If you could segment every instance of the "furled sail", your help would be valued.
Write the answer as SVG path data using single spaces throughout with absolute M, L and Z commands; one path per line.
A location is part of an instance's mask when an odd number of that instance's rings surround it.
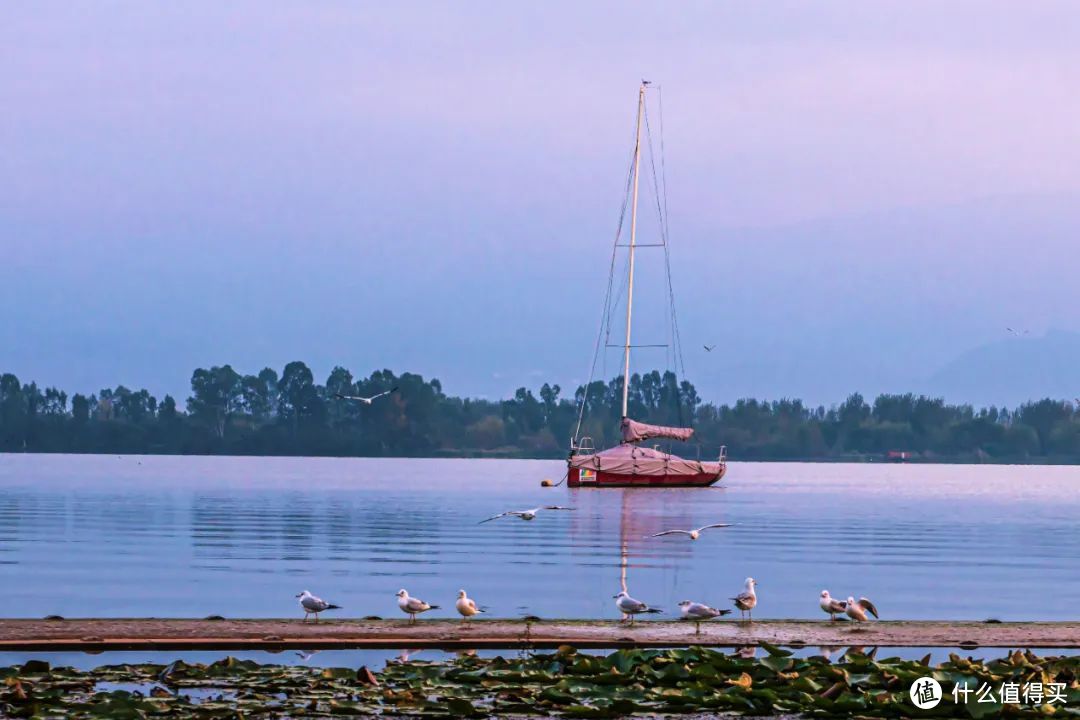
M 646 424 L 624 417 L 621 422 L 622 443 L 630 443 L 655 438 L 662 438 L 683 441 L 689 440 L 694 432 L 693 428 L 670 427 Z

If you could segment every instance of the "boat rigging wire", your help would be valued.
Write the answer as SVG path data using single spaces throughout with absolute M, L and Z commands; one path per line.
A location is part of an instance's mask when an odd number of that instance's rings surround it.
M 578 418 L 573 439 L 575 446 L 579 437 L 584 414 L 595 372 L 597 360 L 600 354 L 601 339 L 605 337 L 605 324 L 607 328 L 607 335 L 610 336 L 610 324 L 609 309 L 611 301 L 615 265 L 619 243 L 629 201 L 630 191 L 634 169 L 634 153 L 631 154 L 628 171 L 624 189 L 624 195 L 612 249 L 607 287 L 595 345 L 588 378 L 580 405 Z
M 669 330 L 670 342 L 666 345 L 665 356 L 670 352 L 670 358 L 674 366 L 676 378 L 686 373 L 675 304 L 670 262 L 666 182 L 666 164 L 663 131 L 663 111 L 662 92 L 657 85 L 659 112 L 660 154 L 660 174 L 657 170 L 647 103 L 643 108 L 643 113 L 651 173 L 661 238 L 661 242 L 654 245 L 663 247 L 666 279 L 669 298 Z M 614 311 L 619 307 L 619 299 L 627 281 L 626 273 L 620 273 L 621 281 L 617 291 L 613 296 L 613 289 L 618 248 L 629 202 L 634 173 L 634 152 L 631 157 L 624 187 L 624 193 L 613 245 L 603 309 L 588 378 L 583 392 L 573 439 L 575 446 L 579 438 L 585 411 L 595 375 L 597 362 L 601 355 L 601 344 L 605 347 L 611 346 L 610 339 Z M 677 378 L 674 389 L 679 424 L 683 424 L 683 404 Z M 623 383 L 628 383 L 630 378 L 623 378 Z

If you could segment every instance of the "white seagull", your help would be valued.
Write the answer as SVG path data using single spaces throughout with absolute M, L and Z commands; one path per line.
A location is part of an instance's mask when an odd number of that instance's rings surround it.
M 700 634 L 700 624 L 702 620 L 708 620 L 731 613 L 731 610 L 726 609 L 722 610 L 716 609 L 701 603 L 684 600 L 678 604 L 680 608 L 682 619 L 695 622 L 696 630 L 696 634 Z
M 731 598 L 734 602 L 735 607 L 740 610 L 742 617 L 749 613 L 749 618 L 752 622 L 752 609 L 756 606 L 757 600 L 755 589 L 758 582 L 751 577 L 746 578 L 743 592 L 736 596 Z
M 335 397 L 342 400 L 347 400 L 359 402 L 370 406 L 374 400 L 398 391 L 399 387 L 395 387 L 390 390 L 368 397 L 345 395 L 338 393 L 334 393 Z
M 683 534 L 688 536 L 692 540 L 697 540 L 701 532 L 707 529 L 730 527 L 731 523 L 717 523 L 690 530 L 676 529 L 668 530 L 646 537 L 651 538 L 675 534 Z
M 520 511 L 509 511 L 498 514 L 481 521 L 477 524 L 482 524 L 493 520 L 508 516 L 516 516 L 523 520 L 530 521 L 534 519 L 538 513 L 544 510 L 573 510 L 573 508 L 554 505 L 548 505 Z
M 316 623 L 319 619 L 319 613 L 329 610 L 336 609 L 340 609 L 340 606 L 328 602 L 318 597 L 313 595 L 309 591 L 305 590 L 295 596 L 299 599 L 299 603 L 305 613 L 304 620 L 306 621 L 309 614 L 314 614 Z
M 849 618 L 857 622 L 867 622 L 867 611 L 876 619 L 879 617 L 877 609 L 869 599 L 862 597 L 857 601 L 850 595 L 846 603 L 845 611 Z
M 637 614 L 650 614 L 663 613 L 662 609 L 650 608 L 647 604 L 632 598 L 624 590 L 614 596 L 616 606 L 623 616 L 621 622 L 625 622 L 628 618 L 631 626 L 634 624 L 634 616 Z
M 462 617 L 462 623 L 475 614 L 487 612 L 483 609 L 479 608 L 473 600 L 467 597 L 465 589 L 459 590 L 455 606 L 458 612 Z
M 402 611 L 410 616 L 410 623 L 415 623 L 416 615 L 432 609 L 439 609 L 439 605 L 431 605 L 417 598 L 410 597 L 408 593 L 404 588 L 397 592 L 398 606 Z
M 830 620 L 835 620 L 836 614 L 845 612 L 847 605 L 845 601 L 832 598 L 828 590 L 822 590 L 820 596 L 819 605 L 824 612 L 830 615 Z

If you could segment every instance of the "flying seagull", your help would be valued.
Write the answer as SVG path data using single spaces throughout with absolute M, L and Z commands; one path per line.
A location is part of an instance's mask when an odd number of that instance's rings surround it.
M 854 598 L 849 596 L 846 603 L 845 613 L 853 620 L 859 622 L 867 622 L 867 611 L 876 619 L 879 617 L 877 609 L 869 599 L 862 597 L 856 602 Z
M 757 598 L 755 590 L 757 581 L 749 577 L 745 579 L 744 591 L 734 597 L 730 598 L 734 603 L 735 607 L 740 610 L 742 618 L 749 614 L 749 618 L 752 622 L 752 609 L 757 605 Z
M 631 627 L 634 622 L 634 616 L 637 614 L 651 614 L 662 613 L 663 611 L 659 609 L 649 607 L 647 604 L 632 598 L 624 591 L 622 591 L 613 597 L 616 601 L 616 606 L 623 616 L 622 623 L 629 619 Z
M 329 610 L 336 609 L 340 609 L 340 606 L 329 603 L 318 597 L 313 595 L 309 591 L 305 590 L 295 597 L 299 598 L 299 603 L 305 613 L 304 620 L 306 621 L 309 614 L 314 614 L 316 623 L 319 619 L 319 613 Z
M 716 528 L 731 527 L 730 523 L 717 523 L 690 530 L 674 529 L 661 532 L 647 537 L 658 537 L 675 534 L 683 534 L 688 536 L 692 540 L 697 540 L 701 532 L 707 529 Z
M 342 400 L 356 401 L 370 406 L 374 400 L 398 391 L 399 387 L 395 387 L 390 390 L 368 397 L 345 395 L 338 393 L 334 393 L 335 397 Z
M 462 623 L 470 617 L 479 613 L 485 613 L 486 610 L 479 608 L 473 600 L 467 597 L 465 589 L 459 590 L 455 606 L 458 612 L 462 617 Z
M 398 606 L 402 611 L 410 616 L 410 624 L 415 623 L 416 615 L 432 609 L 439 609 L 440 606 L 435 605 L 431 605 L 417 598 L 411 598 L 405 589 L 400 589 L 396 595 L 398 599 Z
M 704 348 L 706 352 L 710 352 L 717 346 L 714 344 L 712 345 L 703 345 Z
M 679 603 L 682 619 L 695 622 L 696 630 L 695 634 L 700 634 L 700 624 L 702 620 L 708 620 L 731 613 L 731 610 L 726 609 L 722 610 L 716 609 L 701 603 L 684 600 Z
M 477 524 L 481 524 L 507 516 L 516 516 L 523 520 L 529 521 L 533 520 L 540 511 L 545 510 L 572 510 L 572 508 L 554 505 L 547 505 L 521 511 L 509 511 L 498 514 L 481 521 Z
M 820 596 L 819 605 L 824 612 L 830 615 L 830 620 L 835 620 L 836 614 L 845 612 L 847 605 L 846 601 L 836 599 L 831 597 L 828 590 L 822 590 Z

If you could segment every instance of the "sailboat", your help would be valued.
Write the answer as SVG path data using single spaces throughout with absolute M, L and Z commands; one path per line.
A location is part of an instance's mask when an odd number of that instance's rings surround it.
M 573 487 L 679 487 L 712 485 L 721 479 L 726 471 L 726 450 L 722 448 L 716 461 L 689 460 L 653 447 L 641 446 L 642 442 L 652 439 L 665 439 L 683 442 L 689 441 L 694 432 L 693 428 L 660 426 L 637 421 L 629 417 L 630 358 L 632 345 L 635 251 L 637 247 L 637 220 L 642 141 L 642 126 L 646 111 L 645 100 L 648 81 L 642 81 L 639 89 L 635 145 L 631 166 L 632 191 L 630 233 L 628 249 L 625 341 L 623 345 L 622 401 L 620 426 L 621 442 L 615 447 L 596 451 L 590 438 L 579 436 L 587 395 L 582 399 L 577 429 L 572 440 L 568 460 L 567 485 Z M 609 298 L 605 302 L 605 318 L 608 313 L 611 283 L 609 281 Z M 662 245 L 667 252 L 666 235 Z M 618 234 L 614 246 L 620 247 Z M 601 345 L 597 339 L 597 353 Z M 612 272 L 615 266 L 613 255 Z

